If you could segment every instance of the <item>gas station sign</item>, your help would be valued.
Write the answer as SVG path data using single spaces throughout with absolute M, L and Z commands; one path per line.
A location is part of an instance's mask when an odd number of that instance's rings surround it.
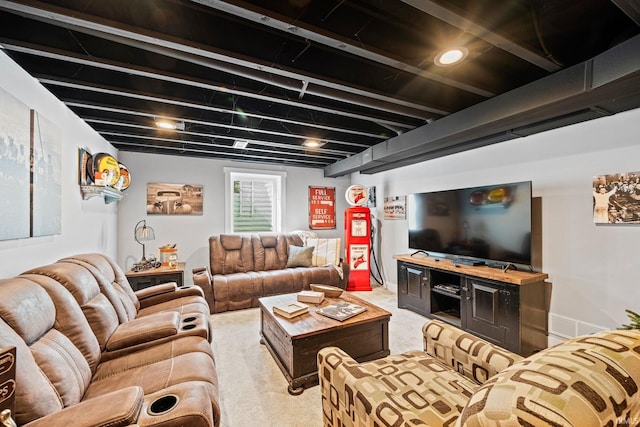
M 309 229 L 336 229 L 335 187 L 334 187 L 319 187 L 309 186 Z

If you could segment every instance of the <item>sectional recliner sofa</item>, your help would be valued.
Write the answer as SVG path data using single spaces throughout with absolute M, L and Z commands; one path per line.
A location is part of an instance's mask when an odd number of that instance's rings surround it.
M 15 420 L 19 426 L 127 426 L 131 425 L 194 426 L 219 426 L 220 416 L 216 368 L 211 346 L 211 331 L 208 305 L 201 290 L 196 286 L 179 287 L 174 283 L 160 285 L 135 292 L 131 289 L 121 269 L 110 259 L 100 254 L 83 254 L 62 259 L 52 264 L 32 269 L 16 277 L 0 280 L 0 348 L 16 347 L 16 375 Z
M 290 259 L 292 248 L 302 248 L 306 244 L 298 233 L 259 233 L 250 235 L 226 234 L 216 235 L 209 237 L 209 249 L 210 263 L 209 267 L 200 267 L 193 269 L 193 282 L 202 288 L 212 313 L 248 308 L 257 307 L 259 298 L 265 296 L 297 292 L 304 289 L 308 289 L 310 284 L 321 284 L 334 286 L 346 289 L 348 281 L 349 264 L 341 262 L 300 265 L 291 266 Z

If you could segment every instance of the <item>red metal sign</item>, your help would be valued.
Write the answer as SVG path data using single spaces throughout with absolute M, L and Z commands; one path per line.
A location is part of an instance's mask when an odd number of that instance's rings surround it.
M 317 187 L 309 186 L 309 229 L 336 229 L 335 187 L 334 187 Z

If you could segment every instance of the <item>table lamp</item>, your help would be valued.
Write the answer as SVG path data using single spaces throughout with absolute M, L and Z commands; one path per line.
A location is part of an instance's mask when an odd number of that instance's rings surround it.
M 146 220 L 140 220 L 136 225 L 134 231 L 134 237 L 137 242 L 142 245 L 143 255 L 140 264 L 147 263 L 145 250 L 145 246 L 144 242 L 155 240 L 155 233 L 152 227 L 146 225 Z

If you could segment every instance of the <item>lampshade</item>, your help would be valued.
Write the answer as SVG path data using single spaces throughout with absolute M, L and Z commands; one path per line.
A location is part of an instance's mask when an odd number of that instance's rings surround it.
M 146 220 L 140 220 L 136 225 L 134 231 L 134 238 L 138 243 L 142 245 L 143 250 L 143 254 L 142 258 L 140 262 L 146 262 L 145 246 L 143 242 L 155 240 L 155 233 L 152 227 L 146 225 Z

